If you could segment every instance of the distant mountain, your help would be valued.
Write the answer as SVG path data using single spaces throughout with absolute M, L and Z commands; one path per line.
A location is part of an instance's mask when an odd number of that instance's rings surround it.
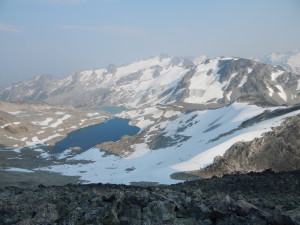
M 70 104 L 77 107 L 86 106 L 92 107 L 102 105 L 122 105 L 134 108 L 149 106 L 158 104 L 169 105 L 180 105 L 186 108 L 214 108 L 224 106 L 236 101 L 240 101 L 270 105 L 293 104 L 300 103 L 300 75 L 288 72 L 281 67 L 276 67 L 248 59 L 227 57 L 220 57 L 209 60 L 202 56 L 192 60 L 176 57 L 160 56 L 134 62 L 124 66 L 117 67 L 113 65 L 101 69 L 78 72 L 61 79 L 46 75 L 42 75 L 29 80 L 23 81 L 0 91 L 0 100 L 44 100 L 49 103 L 56 104 Z
M 300 74 L 300 51 L 298 50 L 294 50 L 296 51 L 292 51 L 284 53 L 272 53 L 262 58 L 260 61 L 277 66 L 278 65 L 282 66 L 285 70 L 290 71 L 294 73 Z

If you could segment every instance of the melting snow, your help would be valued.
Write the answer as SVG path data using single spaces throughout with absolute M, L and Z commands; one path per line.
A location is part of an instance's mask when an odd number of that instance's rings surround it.
M 93 113 L 87 113 L 87 116 L 90 117 L 95 116 L 100 114 L 97 112 Z
M 7 168 L 5 169 L 4 170 L 4 171 L 15 172 L 21 172 L 28 173 L 32 173 L 35 171 L 20 168 Z
M 166 114 L 162 115 L 167 118 L 174 117 L 172 116 L 177 116 L 181 114 L 181 112 L 177 111 L 172 111 L 170 110 L 164 113 Z
M 273 72 L 271 75 L 271 79 L 272 81 L 276 81 L 277 78 L 285 72 L 281 70 L 276 71 L 278 72 Z
M 14 112 L 7 112 L 10 114 L 14 115 L 18 115 L 22 113 L 22 111 L 16 111 Z
M 62 124 L 63 120 L 65 120 L 71 117 L 71 115 L 65 115 L 60 119 L 59 119 L 54 123 L 49 126 L 53 128 L 54 128 L 61 124 Z
M 274 94 L 274 90 L 268 86 L 267 85 L 267 89 L 269 90 L 269 96 L 272 96 Z
M 4 128 L 12 124 L 10 123 L 6 124 L 5 124 L 1 126 L 0 127 L 0 128 Z
M 26 145 L 29 146 L 34 146 L 38 144 L 44 144 L 45 142 L 50 140 L 56 137 L 61 136 L 63 136 L 59 134 L 55 134 L 53 135 L 48 137 L 44 139 L 40 140 L 36 136 L 32 138 L 32 141 L 26 141 Z
M 248 76 L 244 75 L 239 85 L 238 84 L 238 88 L 240 88 L 247 82 Z
M 232 93 L 232 92 L 231 90 L 226 96 L 229 101 Z
M 227 84 L 221 84 L 219 81 L 219 76 L 217 73 L 219 69 L 218 64 L 219 60 L 215 59 L 210 61 L 210 63 L 204 64 L 197 66 L 197 71 L 191 79 L 190 82 L 189 91 L 190 89 L 190 95 L 184 101 L 188 103 L 206 103 L 211 100 L 214 99 L 218 99 L 223 97 L 223 94 L 222 87 L 226 85 Z M 208 73 L 210 70 L 212 74 L 208 75 Z
M 53 118 L 46 118 L 45 120 L 40 122 L 36 121 L 33 121 L 32 124 L 37 125 L 43 126 L 47 126 L 52 120 L 53 122 Z

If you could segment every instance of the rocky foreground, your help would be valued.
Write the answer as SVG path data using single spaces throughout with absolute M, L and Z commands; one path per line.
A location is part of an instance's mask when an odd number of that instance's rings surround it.
M 205 179 L 168 186 L 153 186 L 145 187 L 103 184 L 54 186 L 46 187 L 41 185 L 37 188 L 31 189 L 23 189 L 15 187 L 7 187 L 0 189 L 0 224 L 16 224 L 20 225 L 31 224 L 98 224 L 107 225 L 122 224 L 135 225 L 140 224 L 147 225 L 154 224 L 158 225 L 165 224 L 191 225 L 228 224 L 279 224 L 277 225 L 300 224 L 300 171 L 275 173 L 271 171 L 266 171 L 262 173 L 250 173 L 242 175 L 230 175 L 220 178 Z

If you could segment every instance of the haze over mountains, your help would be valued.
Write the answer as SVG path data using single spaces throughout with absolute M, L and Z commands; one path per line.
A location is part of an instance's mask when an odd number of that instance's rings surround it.
M 127 65 L 118 67 L 111 65 L 106 68 L 77 72 L 65 78 L 60 79 L 49 75 L 40 75 L 32 79 L 20 82 L 10 87 L 0 91 L 0 100 L 43 100 L 52 104 L 68 104 L 78 107 L 87 106 L 91 107 L 102 105 L 122 105 L 133 108 L 158 104 L 189 105 L 196 104 L 206 108 L 213 108 L 223 106 L 238 100 L 274 105 L 299 103 L 299 94 L 300 86 L 298 74 L 289 71 L 298 72 L 297 61 L 299 54 L 296 50 L 292 56 L 285 55 L 285 61 L 280 55 L 281 67 L 272 66 L 248 59 L 233 57 L 222 57 L 211 59 L 201 57 L 191 60 L 175 57 L 161 56 L 137 61 Z M 272 62 L 277 63 L 275 55 L 271 55 Z
M 291 72 L 299 74 L 300 72 L 300 52 L 299 50 L 295 50 L 293 51 L 282 53 L 272 53 L 262 58 L 261 61 L 266 63 L 274 65 L 278 65 L 282 66 L 285 70 L 291 71 Z

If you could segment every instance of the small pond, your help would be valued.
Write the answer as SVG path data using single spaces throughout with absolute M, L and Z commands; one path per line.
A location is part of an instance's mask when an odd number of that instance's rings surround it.
M 113 114 L 116 114 L 121 112 L 127 109 L 124 107 L 108 106 L 101 106 L 103 107 L 97 107 L 92 109 L 95 110 L 100 110 L 109 112 Z
M 135 126 L 131 126 L 127 123 L 129 123 L 130 119 L 114 118 L 105 122 L 83 128 L 72 132 L 64 139 L 56 143 L 53 149 L 53 153 L 58 153 L 63 151 L 69 148 L 75 147 L 79 147 L 82 149 L 86 150 L 91 148 L 98 144 L 105 142 L 112 141 L 116 141 L 120 140 L 122 136 L 127 135 L 136 135 L 139 131 L 141 129 Z

